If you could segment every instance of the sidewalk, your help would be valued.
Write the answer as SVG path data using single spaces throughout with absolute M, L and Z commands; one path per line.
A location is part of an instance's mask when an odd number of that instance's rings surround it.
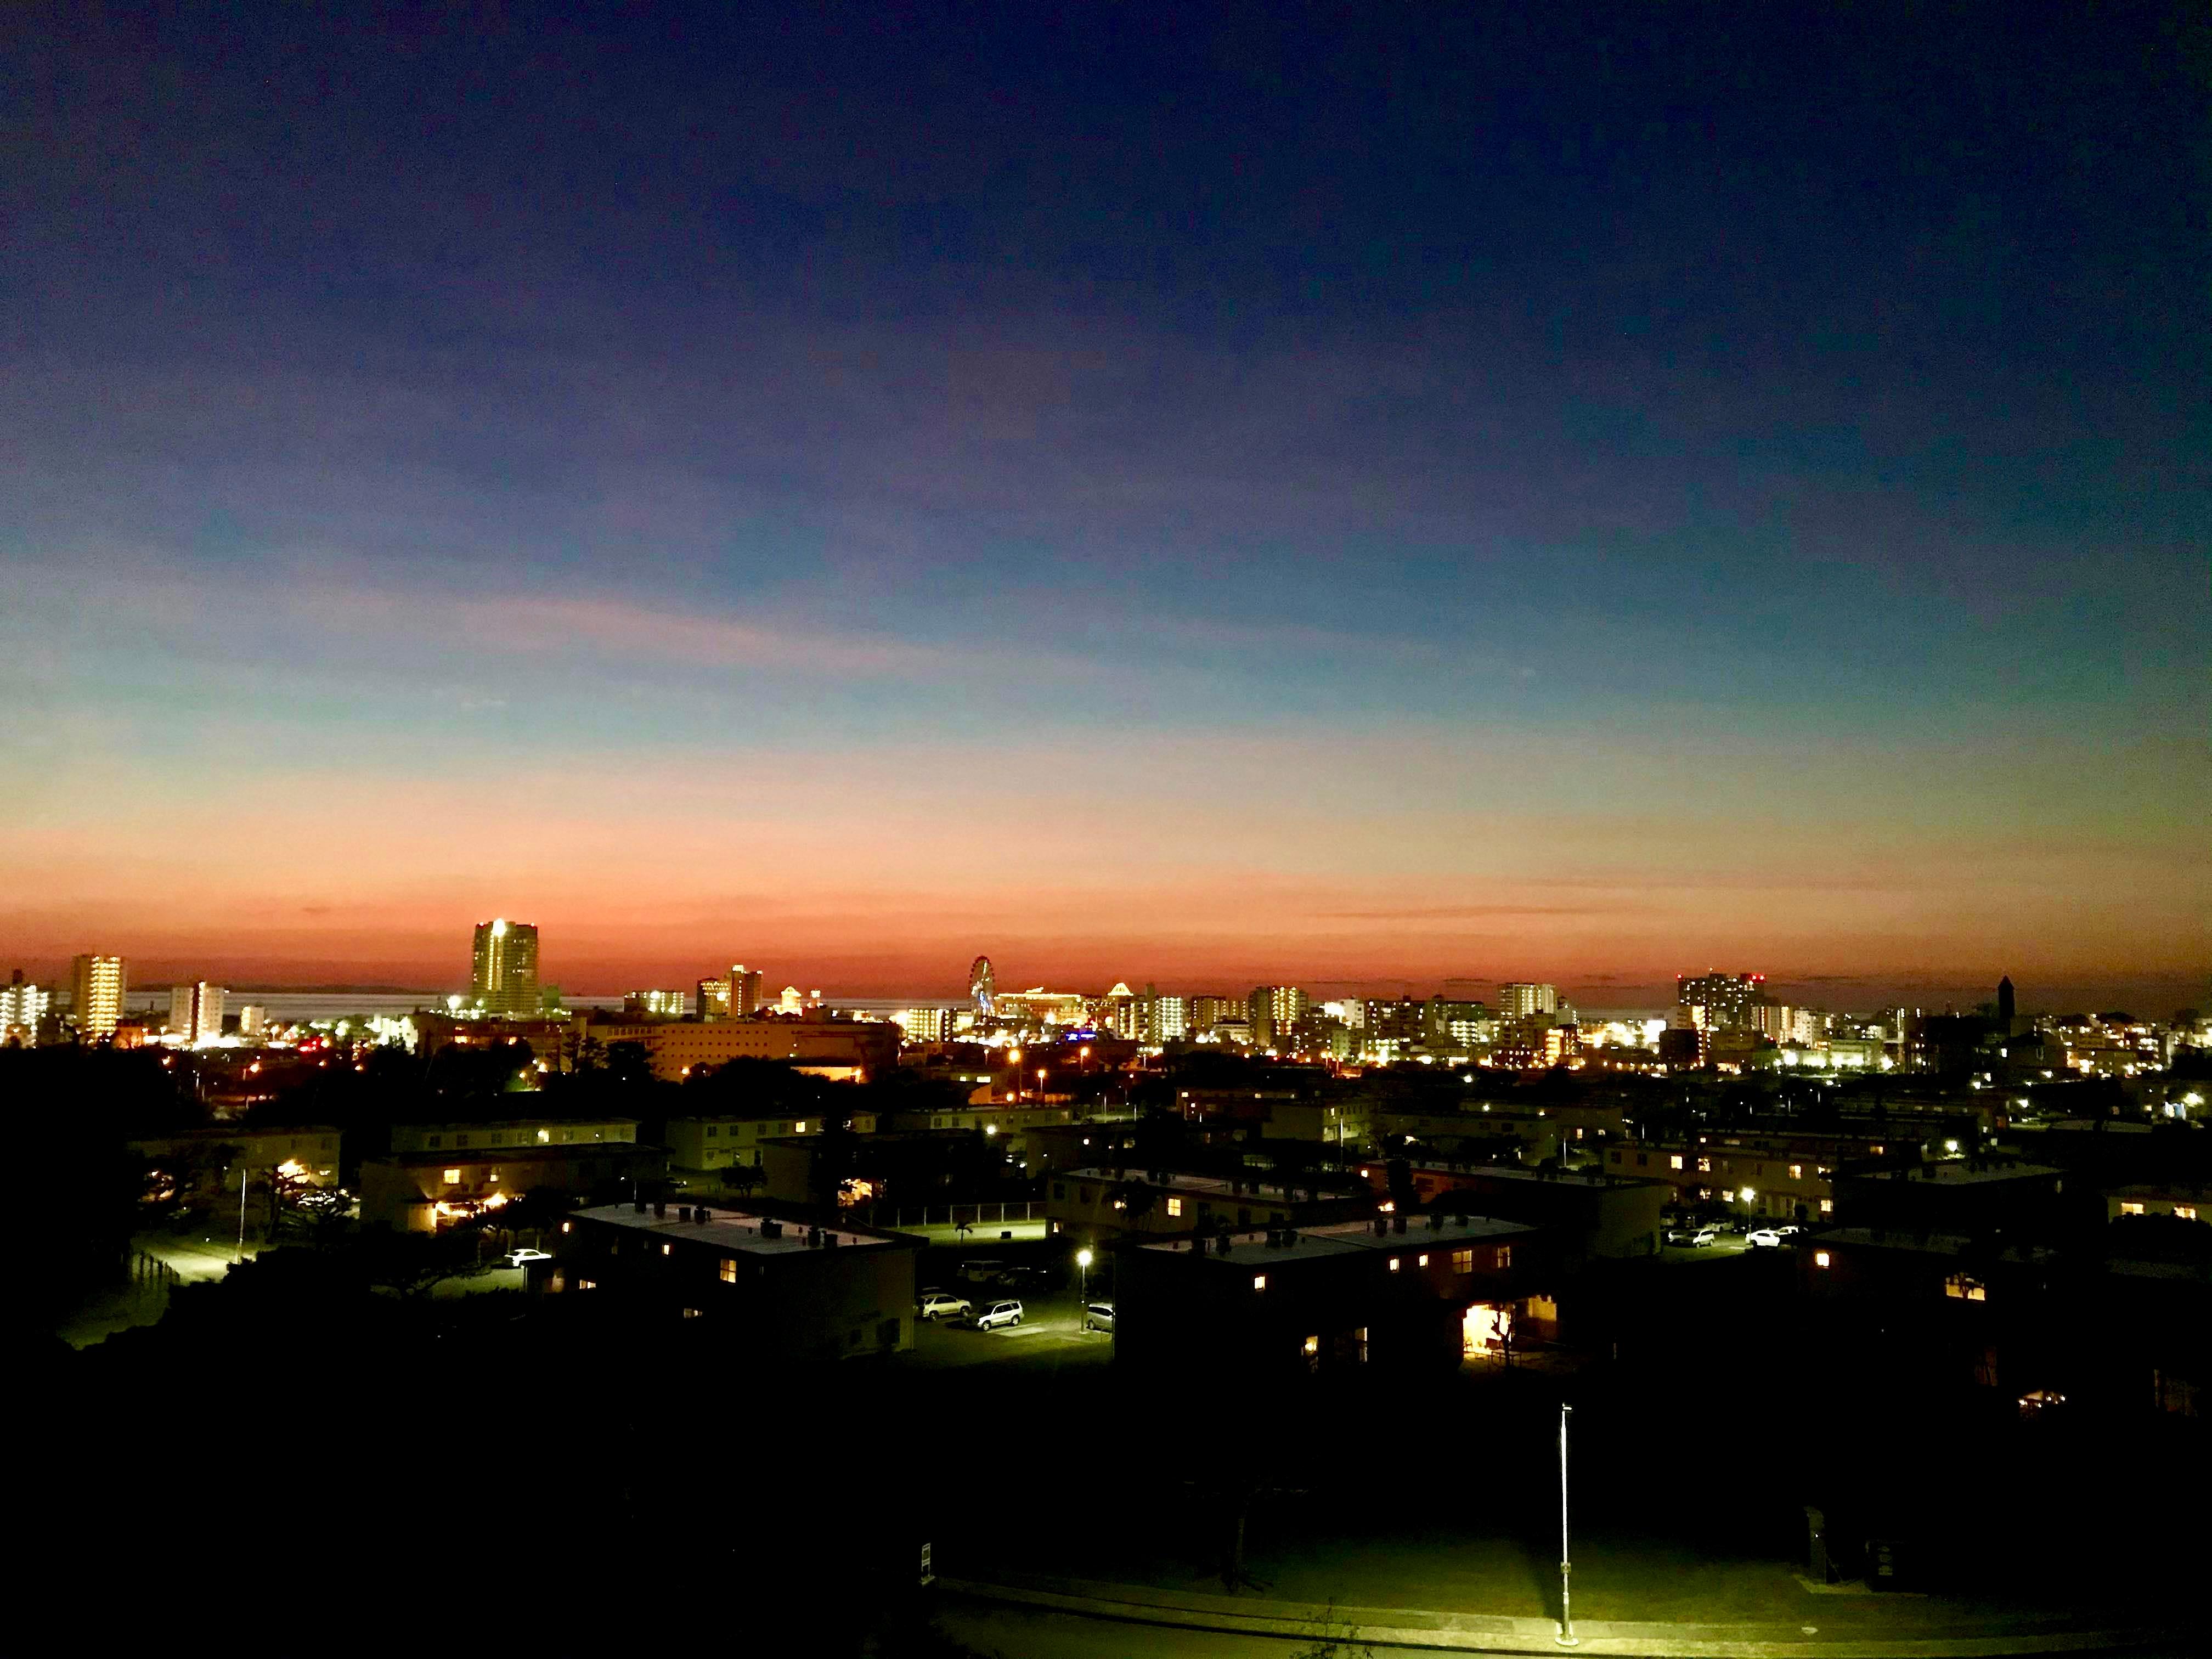
M 1008 1572 L 998 1583 L 940 1577 L 938 1588 L 949 1595 L 1102 1620 L 1336 1644 L 1447 1652 L 1559 1655 L 1559 1626 L 1553 1620 L 1408 1608 L 1321 1605 Z M 1932 1610 L 1919 1619 L 1834 1628 L 1817 1624 L 1576 1621 L 1577 1653 L 1659 1659 L 2003 1659 L 2004 1656 L 2100 1652 L 2178 1654 L 2193 1650 L 2187 1633 L 2171 1628 L 2106 1626 L 2065 1618 L 2029 1616 L 1962 1625 Z

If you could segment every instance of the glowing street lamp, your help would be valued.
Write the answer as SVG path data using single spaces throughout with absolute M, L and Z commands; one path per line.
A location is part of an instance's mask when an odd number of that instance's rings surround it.
M 1079 1301 L 1087 1301 L 1087 1271 L 1094 1259 L 1093 1252 L 1087 1247 L 1078 1251 L 1076 1260 L 1079 1273 Z
M 1560 1571 L 1562 1577 L 1562 1614 L 1560 1632 L 1554 1639 L 1557 1645 L 1571 1648 L 1580 1644 L 1572 1630 L 1570 1595 L 1571 1563 L 1568 1524 L 1568 1439 L 1571 1406 L 1561 1404 L 1559 1441 L 1561 1522 Z

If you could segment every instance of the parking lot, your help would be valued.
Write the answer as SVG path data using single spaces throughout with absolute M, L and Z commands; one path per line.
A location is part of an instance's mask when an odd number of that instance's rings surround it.
M 1106 1363 L 1112 1358 L 1113 1337 L 1108 1333 L 1083 1331 L 1081 1305 L 1073 1289 L 1017 1291 L 967 1285 L 953 1279 L 943 1286 L 951 1294 L 967 1299 L 977 1315 L 1000 1300 L 1018 1300 L 1024 1306 L 1022 1323 L 984 1331 L 955 1320 L 917 1321 L 915 1347 L 907 1362 L 938 1368 L 1028 1359 L 1052 1364 Z

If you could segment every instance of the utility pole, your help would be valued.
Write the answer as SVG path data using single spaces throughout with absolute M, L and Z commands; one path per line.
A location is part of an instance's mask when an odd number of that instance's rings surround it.
M 1562 1594 L 1562 1615 L 1560 1633 L 1555 1638 L 1555 1644 L 1566 1648 L 1579 1646 L 1578 1638 L 1574 1635 L 1571 1611 L 1571 1563 L 1568 1517 L 1568 1461 L 1569 1425 L 1572 1407 L 1562 1403 L 1559 1433 L 1559 1451 L 1561 1522 L 1560 1567 Z

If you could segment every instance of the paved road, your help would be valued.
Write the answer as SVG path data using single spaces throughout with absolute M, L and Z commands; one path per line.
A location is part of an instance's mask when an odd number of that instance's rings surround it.
M 1139 1653 L 1151 1659 L 1289 1659 L 1315 1651 L 1315 1638 L 1275 1638 L 1097 1620 L 945 1596 L 939 1601 L 937 1622 L 946 1632 L 985 1656 L 1002 1656 L 1004 1659 L 1127 1659 Z

